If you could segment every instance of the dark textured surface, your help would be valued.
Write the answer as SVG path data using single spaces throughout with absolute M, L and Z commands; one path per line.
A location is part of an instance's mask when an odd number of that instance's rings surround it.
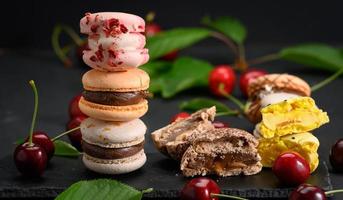
M 107 178 L 114 178 L 135 187 L 139 189 L 154 188 L 154 192 L 144 195 L 149 198 L 178 197 L 178 193 L 189 178 L 185 178 L 179 171 L 179 167 L 178 163 L 158 153 L 147 154 L 148 161 L 143 168 L 134 172 L 128 174 L 107 176 L 94 173 L 86 169 L 83 165 L 81 159 L 76 159 L 54 158 L 49 168 L 41 179 L 33 181 L 22 178 L 16 170 L 11 156 L 6 157 L 0 161 L 0 169 L 4 171 L 0 176 L 0 197 L 54 197 L 70 185 L 75 182 L 86 179 Z M 221 188 L 223 193 L 249 198 L 253 197 L 257 198 L 272 197 L 276 197 L 280 198 L 287 197 L 291 188 L 283 187 L 279 185 L 277 180 L 269 169 L 264 169 L 259 175 L 223 178 L 213 177 L 217 182 Z M 319 185 L 327 190 L 331 188 L 327 167 L 325 163 L 321 163 L 319 167 L 308 182 L 312 184 Z
M 51 191 L 41 189 L 48 186 L 41 180 L 22 180 L 18 175 L 9 156 L 14 148 L 13 142 L 27 135 L 33 108 L 33 96 L 27 81 L 32 79 L 36 81 L 40 95 L 40 105 L 38 117 L 37 129 L 46 131 L 51 137 L 63 131 L 68 120 L 67 110 L 70 99 L 81 90 L 81 75 L 87 68 L 77 68 L 67 69 L 62 66 L 51 52 L 34 51 L 30 50 L 12 51 L 0 50 L 0 64 L 1 68 L 0 75 L 0 125 L 1 129 L 0 162 L 1 166 L 8 166 L 0 169 L 1 189 L 3 185 L 12 185 L 20 183 L 21 187 L 12 195 L 25 194 L 30 195 L 29 188 L 33 187 L 37 189 L 37 193 L 42 196 L 52 196 L 57 194 Z M 313 132 L 319 139 L 321 143 L 319 152 L 321 160 L 328 163 L 328 157 L 330 147 L 338 138 L 342 137 L 343 123 L 343 110 L 341 106 L 343 98 L 343 79 L 342 78 L 313 94 L 318 106 L 326 110 L 329 114 L 331 122 Z M 146 151 L 150 153 L 156 153 L 150 138 L 151 131 L 166 125 L 174 114 L 178 112 L 178 106 L 183 100 L 201 96 L 208 96 L 208 92 L 204 90 L 193 90 L 193 91 L 182 94 L 170 100 L 165 100 L 158 98 L 150 100 L 148 113 L 143 118 L 149 129 L 146 138 Z M 79 161 L 60 158 L 53 158 L 53 164 L 46 174 L 44 180 L 49 182 L 60 191 L 69 184 L 82 178 L 77 179 L 73 174 L 82 174 L 87 178 L 101 177 L 94 174 L 86 173 Z M 311 84 L 318 82 L 330 74 L 319 72 L 305 67 L 286 62 L 275 62 L 260 66 L 271 72 L 286 72 L 299 75 Z M 201 43 L 195 47 L 182 52 L 182 54 L 191 55 L 211 61 L 213 64 L 226 63 L 231 60 L 226 50 L 216 43 L 211 46 Z M 275 46 L 247 46 L 248 58 L 273 52 L 278 48 Z M 227 122 L 233 127 L 241 128 L 250 131 L 254 126 L 242 118 L 230 117 L 222 117 L 219 119 Z M 160 176 L 170 176 L 180 181 L 180 177 L 175 177 L 177 165 L 169 165 L 170 161 L 162 160 L 155 166 L 166 166 L 156 169 L 168 174 L 160 174 Z M 270 196 L 271 191 L 258 191 L 260 184 L 255 184 L 255 177 L 241 177 L 241 185 L 243 189 L 243 183 L 249 183 L 248 187 L 257 189 L 256 195 Z M 343 175 L 332 173 L 330 165 L 328 164 L 333 188 L 343 188 Z M 172 182 L 166 182 L 164 188 L 180 188 L 182 185 L 176 185 Z M 231 185 L 233 179 L 219 179 L 226 182 L 228 190 Z M 135 176 L 126 175 L 130 181 L 135 182 Z M 266 185 L 274 179 L 265 178 Z M 230 102 L 223 100 L 226 104 L 233 106 Z M 239 96 L 238 87 L 234 93 Z M 343 199 L 338 194 L 335 199 Z M 324 178 L 320 183 L 327 184 Z M 171 169 L 171 173 L 165 169 Z M 56 185 L 52 184 L 54 179 Z M 2 192 L 0 196 L 7 193 Z M 162 177 L 161 180 L 166 180 Z

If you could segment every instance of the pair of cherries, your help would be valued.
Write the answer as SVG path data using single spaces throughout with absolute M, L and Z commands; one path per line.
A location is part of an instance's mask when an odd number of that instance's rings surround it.
M 48 162 L 53 156 L 55 151 L 55 147 L 53 141 L 54 141 L 74 130 L 80 127 L 75 127 L 71 130 L 60 134 L 54 138 L 50 138 L 45 132 L 41 131 L 33 131 L 35 125 L 38 109 L 38 94 L 36 86 L 32 79 L 29 83 L 34 93 L 34 109 L 31 126 L 30 130 L 29 135 L 23 143 L 17 146 L 14 152 L 14 158 L 15 164 L 18 170 L 24 175 L 33 177 L 37 177 L 41 176 L 46 168 Z
M 38 94 L 37 89 L 33 80 L 32 79 L 29 83 L 34 93 L 34 109 L 32 121 L 29 136 L 23 143 L 17 146 L 14 152 L 14 160 L 17 168 L 23 175 L 32 176 L 40 176 L 44 171 L 47 165 L 48 160 L 50 160 L 54 153 L 55 149 L 54 145 L 46 133 L 42 132 L 33 132 L 34 128 L 38 109 Z
M 198 178 L 194 178 L 184 186 L 180 194 L 180 200 L 218 200 L 218 197 L 226 198 L 230 199 L 247 200 L 247 199 L 239 197 L 221 194 L 220 195 L 221 190 L 217 183 L 213 180 L 205 177 Z M 294 190 L 292 192 L 289 197 L 289 200 L 327 200 L 326 194 L 327 195 L 336 193 L 343 192 L 343 190 L 337 190 L 325 192 L 319 187 L 308 184 L 301 184 Z

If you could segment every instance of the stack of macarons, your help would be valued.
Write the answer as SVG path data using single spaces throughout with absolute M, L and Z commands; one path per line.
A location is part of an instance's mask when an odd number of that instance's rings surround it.
M 90 117 L 81 123 L 82 143 L 82 147 L 84 152 L 83 161 L 86 167 L 91 170 L 99 173 L 110 174 L 119 174 L 131 172 L 143 166 L 146 161 L 146 156 L 144 152 L 144 137 L 147 127 L 139 118 L 143 116 L 148 110 L 148 103 L 146 99 L 148 96 L 148 90 L 150 78 L 146 72 L 137 68 L 149 60 L 148 50 L 144 48 L 145 42 L 145 38 L 143 34 L 145 30 L 145 23 L 143 19 L 137 16 L 125 13 L 111 12 L 103 12 L 101 13 L 86 13 L 86 16 L 81 19 L 80 23 L 81 33 L 88 34 L 88 40 L 89 50 L 83 51 L 83 59 L 86 64 L 93 68 L 83 75 L 82 80 L 84 91 L 79 103 L 80 110 Z
M 330 122 L 327 113 L 317 107 L 314 100 L 310 96 L 311 92 L 311 88 L 305 81 L 298 77 L 287 74 L 270 74 L 259 77 L 250 82 L 248 87 L 249 101 L 249 105 L 246 114 L 252 122 L 257 123 L 254 134 L 259 140 L 258 150 L 262 159 L 261 161 L 264 167 L 272 167 L 275 160 L 281 153 L 288 151 L 297 152 L 308 161 L 312 173 L 319 165 L 319 160 L 317 151 L 319 146 L 319 140 L 310 132 L 324 124 Z

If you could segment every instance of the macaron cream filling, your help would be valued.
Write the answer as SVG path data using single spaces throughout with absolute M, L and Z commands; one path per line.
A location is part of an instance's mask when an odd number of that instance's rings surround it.
M 129 157 L 134 155 L 141 151 L 144 147 L 144 141 L 138 144 L 131 146 L 119 148 L 107 148 L 91 144 L 86 142 L 87 141 L 82 140 L 82 148 L 85 153 L 93 157 L 99 158 L 102 159 L 119 159 Z
M 277 93 L 273 93 L 263 96 L 261 99 L 261 108 L 263 108 L 269 105 L 281 102 L 285 100 L 287 100 L 293 98 L 299 97 L 299 95 L 293 93 L 281 92 L 275 92 Z
M 84 90 L 82 96 L 88 101 L 104 105 L 119 106 L 124 106 L 137 104 L 148 97 L 149 97 L 149 92 L 146 90 L 141 91 L 123 92 L 114 92 L 94 91 Z

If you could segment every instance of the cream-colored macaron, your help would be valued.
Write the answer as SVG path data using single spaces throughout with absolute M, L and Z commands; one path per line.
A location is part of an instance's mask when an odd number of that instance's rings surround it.
M 98 173 L 105 174 L 122 174 L 131 172 L 136 170 L 142 167 L 145 163 L 147 159 L 143 149 L 140 152 L 132 156 L 120 159 L 116 159 L 112 160 L 95 158 L 86 154 L 83 155 L 83 162 L 87 168 Z
M 130 121 L 124 122 L 113 122 L 100 120 L 92 118 L 88 118 L 83 120 L 80 126 L 82 135 L 82 139 L 88 143 L 107 148 L 121 148 L 136 145 L 144 141 L 144 136 L 146 132 L 147 128 L 143 121 L 139 119 L 135 119 Z

